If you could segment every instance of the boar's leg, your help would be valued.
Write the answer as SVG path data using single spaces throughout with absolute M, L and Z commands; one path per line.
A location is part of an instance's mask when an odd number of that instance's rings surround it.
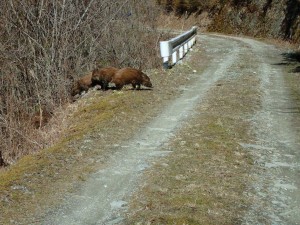
M 104 81 L 102 81 L 101 85 L 101 89 L 106 90 L 108 89 L 108 82 Z
M 119 90 L 123 88 L 123 84 L 116 84 L 116 89 Z

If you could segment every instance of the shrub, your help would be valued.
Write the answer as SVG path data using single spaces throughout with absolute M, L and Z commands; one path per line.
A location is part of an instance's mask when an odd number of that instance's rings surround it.
M 62 0 L 54 1 L 13 0 L 0 2 L 0 33 L 1 37 L 0 50 L 0 147 L 4 161 L 11 162 L 23 155 L 35 151 L 44 145 L 31 122 L 32 117 L 40 114 L 42 119 L 43 112 L 53 112 L 58 107 L 69 101 L 71 87 L 75 79 L 91 70 L 98 65 L 105 66 L 109 65 L 118 67 L 127 66 L 142 68 L 154 67 L 159 65 L 156 46 L 159 36 L 155 29 L 158 10 L 151 0 L 140 3 L 134 0 L 117 0 L 113 1 L 107 0 L 98 1 L 92 0 Z

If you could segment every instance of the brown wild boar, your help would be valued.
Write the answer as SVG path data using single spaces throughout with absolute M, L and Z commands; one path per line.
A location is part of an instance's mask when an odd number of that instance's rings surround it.
M 92 76 L 92 72 L 91 72 L 87 74 L 76 81 L 73 86 L 71 91 L 71 95 L 74 96 L 78 94 L 79 94 L 84 91 L 88 91 L 88 89 L 92 86 L 92 82 L 91 80 Z
M 123 68 L 117 71 L 115 75 L 112 80 L 112 84 L 113 82 L 116 86 L 116 89 L 122 89 L 124 85 L 131 84 L 134 90 L 135 88 L 140 89 L 140 86 L 143 85 L 147 87 L 152 88 L 152 84 L 149 77 L 140 70 L 134 69 L 135 68 L 131 68 L 127 67 L 129 68 Z
M 100 85 L 102 90 L 106 90 L 108 89 L 108 85 L 112 80 L 113 77 L 118 70 L 117 68 L 111 67 L 108 67 L 104 68 L 98 68 L 93 70 L 92 75 L 92 86 L 99 85 Z

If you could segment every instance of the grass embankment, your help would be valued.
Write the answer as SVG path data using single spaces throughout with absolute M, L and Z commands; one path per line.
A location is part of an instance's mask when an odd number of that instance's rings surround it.
M 153 90 L 131 91 L 130 87 L 120 91 L 92 91 L 69 107 L 70 115 L 64 123 L 67 128 L 62 132 L 61 139 L 55 145 L 36 154 L 24 157 L 14 165 L 0 172 L 0 224 L 29 224 L 41 221 L 44 215 L 63 202 L 69 192 L 75 191 L 91 172 L 105 165 L 108 157 L 116 150 L 115 146 L 128 139 L 139 130 L 142 125 L 158 113 L 169 100 L 173 99 L 180 93 L 179 86 L 189 82 L 185 74 L 187 72 L 192 73 L 190 67 L 185 64 L 171 71 L 153 70 L 147 72 L 154 86 Z
M 94 132 L 98 129 L 99 124 L 106 125 L 120 109 L 127 110 L 128 106 L 121 104 L 126 95 L 115 93 L 109 95 L 95 96 L 86 99 L 86 101 L 80 100 L 82 103 L 69 118 L 69 127 L 63 134 L 60 141 L 50 148 L 42 151 L 36 154 L 24 157 L 15 165 L 0 173 L 0 197 L 1 202 L 0 209 L 1 224 L 9 224 L 14 222 L 21 223 L 31 217 L 46 205 L 58 204 L 62 199 L 61 194 L 68 191 L 72 191 L 73 183 L 82 180 L 86 174 L 93 170 L 94 162 L 90 160 L 93 155 L 101 154 L 101 149 L 96 149 L 89 151 L 82 151 L 80 147 L 86 136 Z
M 241 147 L 240 143 L 251 143 L 254 137 L 251 131 L 250 122 L 254 112 L 260 107 L 259 79 L 250 71 L 244 73 L 228 76 L 218 82 L 215 87 L 210 90 L 207 97 L 196 110 L 195 114 L 177 134 L 166 148 L 172 151 L 170 155 L 155 163 L 155 166 L 147 171 L 142 187 L 131 202 L 126 224 L 240 224 L 244 213 L 251 204 L 250 200 L 246 195 L 247 187 L 251 182 L 251 169 L 253 165 L 253 160 L 250 154 Z M 241 61 L 235 70 L 239 71 L 243 68 L 247 68 L 253 59 Z

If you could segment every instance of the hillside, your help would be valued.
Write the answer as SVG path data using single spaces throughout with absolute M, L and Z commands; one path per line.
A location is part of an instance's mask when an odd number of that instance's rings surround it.
M 300 2 L 297 0 L 245 0 L 241 1 L 233 0 L 215 0 L 211 1 L 189 0 L 180 1 L 178 0 L 157 0 L 157 3 L 163 7 L 167 13 L 174 11 L 178 17 L 194 17 L 199 25 L 201 26 L 203 17 L 204 14 L 208 15 L 210 22 L 207 26 L 206 29 L 210 31 L 227 33 L 232 34 L 241 34 L 258 37 L 277 38 L 299 43 L 300 41 Z

